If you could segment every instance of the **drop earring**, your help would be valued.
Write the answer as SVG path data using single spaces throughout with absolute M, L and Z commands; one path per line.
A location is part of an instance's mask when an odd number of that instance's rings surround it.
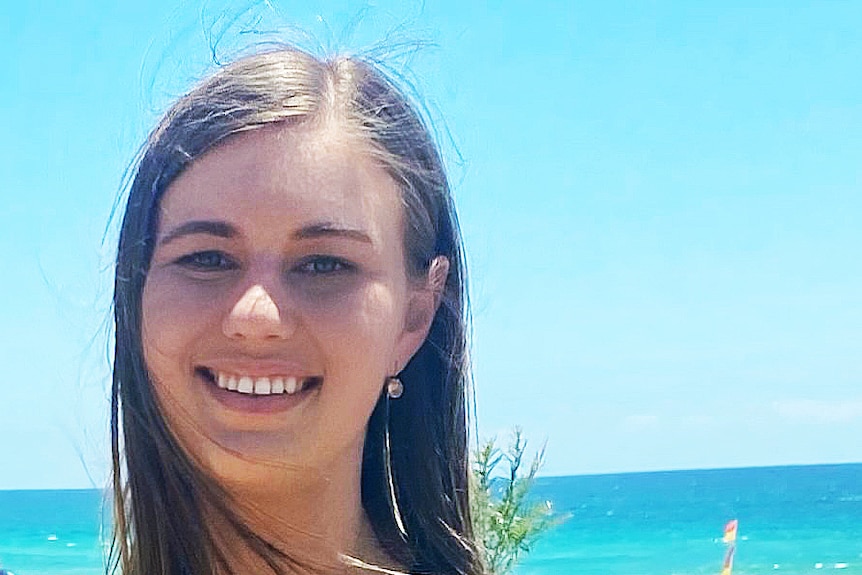
M 400 397 L 403 392 L 403 384 L 396 376 L 386 378 L 385 422 L 384 427 L 384 458 L 385 472 L 389 497 L 388 500 L 390 509 L 401 538 L 404 542 L 408 541 L 406 529 L 398 502 L 397 489 L 393 470 L 390 425 L 390 408 L 391 400 Z
M 399 378 L 395 376 L 391 376 L 386 379 L 386 386 L 387 396 L 391 399 L 397 399 L 401 397 L 403 393 L 404 389 L 404 385 Z

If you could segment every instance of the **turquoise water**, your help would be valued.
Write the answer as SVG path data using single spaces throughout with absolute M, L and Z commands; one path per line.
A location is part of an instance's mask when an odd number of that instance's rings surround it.
M 725 522 L 733 517 L 740 519 L 734 575 L 862 575 L 862 464 L 693 471 L 543 478 L 535 485 L 538 498 L 552 501 L 555 511 L 572 517 L 541 539 L 515 572 L 519 575 L 718 575 L 725 547 L 720 539 Z M 99 528 L 103 501 L 98 491 L 0 491 L 0 562 L 17 575 L 96 575 L 104 572 Z
M 569 520 L 541 539 L 516 571 L 518 575 L 586 574 L 634 575 L 718 575 L 726 548 L 721 539 L 725 522 L 736 517 L 740 522 L 733 575 L 783 574 L 862 575 L 862 464 L 712 470 L 549 478 L 539 480 L 535 489 L 540 497 L 553 501 L 556 511 L 573 515 Z
M 73 490 L 53 491 L 32 490 L 28 491 L 0 491 L 0 565 L 18 575 L 97 575 L 103 573 L 103 558 L 100 529 L 100 520 L 105 502 L 100 491 L 94 490 Z M 106 518 L 110 515 L 106 506 Z

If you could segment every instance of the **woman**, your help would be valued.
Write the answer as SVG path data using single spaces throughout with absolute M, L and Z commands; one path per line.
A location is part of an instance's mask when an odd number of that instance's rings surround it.
M 357 58 L 320 59 L 286 46 L 229 63 L 173 105 L 150 136 L 139 157 L 122 224 L 115 277 L 116 344 L 112 394 L 113 472 L 116 520 L 115 557 L 124 575 L 239 573 L 347 573 L 371 571 L 474 575 L 483 572 L 472 537 L 468 506 L 465 389 L 467 379 L 464 266 L 456 217 L 439 152 L 413 105 L 376 64 Z

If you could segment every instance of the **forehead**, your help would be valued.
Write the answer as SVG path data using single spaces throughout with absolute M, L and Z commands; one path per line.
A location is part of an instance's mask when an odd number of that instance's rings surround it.
M 387 229 L 401 230 L 402 208 L 397 184 L 373 158 L 366 144 L 331 125 L 315 127 L 281 125 L 263 128 L 234 136 L 193 162 L 168 188 L 161 202 L 160 233 L 174 225 L 195 219 L 226 220 L 241 228 L 273 227 L 283 229 L 318 221 L 364 228 L 374 240 L 385 241 Z

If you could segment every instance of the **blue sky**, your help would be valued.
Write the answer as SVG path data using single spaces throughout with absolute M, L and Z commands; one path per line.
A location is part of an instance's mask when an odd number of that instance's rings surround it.
M 862 5 L 855 2 L 497 2 L 260 2 L 237 23 L 263 16 L 257 29 L 279 28 L 290 39 L 305 31 L 322 45 L 357 51 L 385 37 L 433 43 L 409 59 L 416 85 L 424 95 L 450 163 L 471 266 L 478 421 L 482 435 L 505 435 L 514 424 L 522 425 L 535 446 L 548 439 L 546 475 L 684 468 L 862 461 L 862 269 L 858 263 L 862 208 L 862 78 L 857 72 L 862 56 Z M 115 225 L 108 222 L 124 170 L 165 104 L 206 71 L 208 36 L 220 36 L 223 51 L 257 38 L 227 24 L 248 3 L 164 1 L 142 3 L 30 1 L 0 8 L 0 107 L 5 113 L 0 139 L 0 252 L 3 256 L 0 308 L 4 377 L 0 385 L 0 488 L 103 486 L 106 477 L 108 382 L 106 331 Z

